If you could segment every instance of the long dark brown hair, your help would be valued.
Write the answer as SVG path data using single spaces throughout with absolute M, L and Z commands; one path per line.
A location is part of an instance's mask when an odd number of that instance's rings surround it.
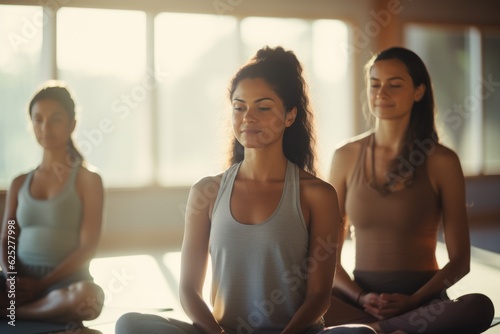
M 258 51 L 254 57 L 246 64 L 240 68 L 231 81 L 229 91 L 229 99 L 232 100 L 233 94 L 241 80 L 249 78 L 260 78 L 266 81 L 273 89 L 283 102 L 285 107 L 285 112 L 290 112 L 294 107 L 298 110 L 295 120 L 291 126 L 286 128 L 283 137 L 283 151 L 286 158 L 300 167 L 313 174 L 316 174 L 315 161 L 313 119 L 307 91 L 307 85 L 302 75 L 303 69 L 295 54 L 291 51 L 286 51 L 281 47 L 271 48 L 267 46 Z M 229 160 L 230 164 L 241 162 L 244 157 L 244 148 L 234 137 Z
M 425 65 L 419 56 L 412 51 L 401 47 L 392 47 L 374 55 L 368 62 L 365 67 L 366 79 L 368 84 L 372 67 L 377 61 L 397 59 L 401 61 L 405 66 L 413 82 L 414 87 L 418 87 L 423 84 L 425 87 L 425 91 L 421 99 L 413 103 L 409 123 L 404 140 L 403 146 L 396 159 L 390 162 L 386 177 L 386 182 L 382 187 L 381 191 L 385 192 L 390 191 L 390 188 L 395 180 L 395 176 L 407 186 L 411 185 L 416 175 L 418 168 L 428 158 L 426 154 L 420 154 L 424 161 L 420 161 L 411 168 L 406 168 L 404 175 L 401 175 L 401 161 L 411 162 L 413 159 L 411 155 L 417 150 L 422 149 L 416 143 L 428 142 L 430 140 L 436 143 L 440 141 L 435 126 L 435 105 L 432 86 L 430 76 Z
M 60 104 L 69 116 L 70 121 L 75 120 L 75 103 L 68 89 L 63 85 L 56 85 L 48 84 L 40 89 L 33 97 L 29 105 L 29 112 L 30 118 L 32 115 L 32 109 L 35 104 L 39 101 L 48 99 L 53 100 Z M 71 160 L 73 163 L 82 164 L 84 163 L 84 158 L 82 154 L 78 151 L 73 142 L 71 136 L 68 141 L 68 150 L 71 156 Z

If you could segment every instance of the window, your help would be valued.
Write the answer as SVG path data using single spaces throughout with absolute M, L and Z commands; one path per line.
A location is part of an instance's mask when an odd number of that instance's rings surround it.
M 446 27 L 419 25 L 410 25 L 406 30 L 407 46 L 420 55 L 426 64 L 432 79 L 437 107 L 437 124 L 443 143 L 456 151 L 460 157 L 465 175 L 491 174 L 500 172 L 500 155 L 495 148 L 495 143 L 500 139 L 497 131 L 500 121 L 497 111 L 500 105 L 500 70 L 497 60 L 500 56 L 499 35 L 489 34 L 484 34 L 478 29 L 473 27 L 453 28 Z
M 225 127 L 226 97 L 227 85 L 232 74 L 239 65 L 238 49 L 237 20 L 230 17 L 220 17 L 213 15 L 162 13 L 157 16 L 155 22 L 155 61 L 157 68 L 167 73 L 166 78 L 159 83 L 158 95 L 159 119 L 158 125 L 159 155 L 159 181 L 165 185 L 187 185 L 206 175 L 219 173 L 224 164 L 225 154 Z
M 59 79 L 66 81 L 75 94 L 76 103 L 81 107 L 77 114 L 77 128 L 74 136 L 76 145 L 86 159 L 100 170 L 107 186 L 134 186 L 148 184 L 151 180 L 151 139 L 149 135 L 151 100 L 151 92 L 154 87 L 154 78 L 146 63 L 146 16 L 144 12 L 130 11 L 72 8 L 61 8 L 57 15 L 57 63 Z
M 486 83 L 483 87 L 484 113 L 484 136 L 485 146 L 484 150 L 485 160 L 484 172 L 487 174 L 500 174 L 500 151 L 497 143 L 500 142 L 500 134 L 498 129 L 500 129 L 500 64 L 498 60 L 500 56 L 500 32 L 495 33 L 486 33 L 483 40 L 484 58 L 484 79 Z
M 32 133 L 28 113 L 28 104 L 30 99 L 40 82 L 44 79 L 41 63 L 43 31 L 45 19 L 42 7 L 34 6 L 0 6 L 0 99 L 2 103 L 0 114 L 0 188 L 7 188 L 14 177 L 35 167 L 41 157 L 35 138 Z
M 159 124 L 160 158 L 159 179 L 164 185 L 190 184 L 205 175 L 219 173 L 225 166 L 231 131 L 229 125 L 230 105 L 227 98 L 228 85 L 231 77 L 239 67 L 265 45 L 274 46 L 280 45 L 295 52 L 305 68 L 305 75 L 310 86 L 312 103 L 315 108 L 320 156 L 324 158 L 320 162 L 320 170 L 326 173 L 335 144 L 350 136 L 351 115 L 345 110 L 351 110 L 350 100 L 344 97 L 351 95 L 351 87 L 348 75 L 348 60 L 337 46 L 347 40 L 347 27 L 343 22 L 331 20 L 306 21 L 308 20 L 249 17 L 238 22 L 235 18 L 210 15 L 161 13 L 155 20 L 155 60 L 160 69 L 167 69 L 168 76 L 161 84 L 158 92 L 160 120 Z M 336 131 L 330 131 L 336 124 L 344 124 Z M 192 29 L 201 26 L 205 29 Z
M 315 113 L 320 173 L 326 175 L 335 145 L 352 134 L 352 76 L 348 75 L 351 63 L 339 45 L 347 45 L 348 29 L 344 22 L 336 20 L 317 20 L 251 17 L 242 18 L 209 14 L 194 14 L 84 8 L 62 7 L 53 12 L 34 6 L 2 6 L 0 10 L 1 48 L 8 51 L 0 54 L 2 90 L 0 96 L 6 107 L 0 110 L 0 187 L 4 189 L 16 174 L 35 167 L 40 160 L 40 149 L 29 131 L 26 106 L 40 83 L 50 78 L 66 81 L 74 95 L 77 106 L 77 126 L 73 137 L 76 145 L 89 163 L 97 167 L 108 187 L 137 187 L 158 184 L 164 186 L 188 186 L 204 175 L 219 173 L 226 168 L 228 146 L 232 132 L 230 125 L 230 104 L 227 96 L 229 80 L 239 67 L 265 45 L 283 47 L 294 51 L 303 64 Z M 9 39 L 13 32 L 29 34 L 27 43 L 14 44 Z

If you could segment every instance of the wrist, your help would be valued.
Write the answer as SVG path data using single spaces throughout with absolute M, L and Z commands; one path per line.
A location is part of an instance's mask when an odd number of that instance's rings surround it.
M 415 294 L 411 294 L 413 295 L 409 295 L 409 304 L 410 304 L 412 308 L 417 306 L 421 304 L 419 296 Z
M 356 305 L 361 306 L 365 303 L 363 303 L 363 298 L 367 293 L 366 291 L 362 290 L 358 293 L 356 300 Z

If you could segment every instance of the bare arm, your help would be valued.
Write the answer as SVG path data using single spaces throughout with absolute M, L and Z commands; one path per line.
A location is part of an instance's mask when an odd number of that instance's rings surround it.
M 208 248 L 211 223 L 210 214 L 215 198 L 209 198 L 202 189 L 206 189 L 206 185 L 213 183 L 218 189 L 220 178 L 209 177 L 201 180 L 192 187 L 189 195 L 186 213 L 184 237 L 182 246 L 181 259 L 180 300 L 182 306 L 187 315 L 192 321 L 194 325 L 204 333 L 221 333 L 223 331 L 213 316 L 203 298 L 203 285 L 206 273 L 209 252 Z
M 336 193 L 334 188 L 330 185 L 322 181 L 316 181 L 316 183 L 322 183 L 314 185 L 303 191 L 302 199 L 305 199 L 309 208 L 309 242 L 308 263 L 306 296 L 304 301 L 285 328 L 282 333 L 302 333 L 311 326 L 317 323 L 327 310 L 330 305 L 331 284 L 333 280 L 337 255 L 337 243 L 340 226 L 340 218 Z
M 333 285 L 352 300 L 356 302 L 362 290 L 351 278 L 349 274 L 344 269 L 341 262 L 341 252 L 344 241 L 348 234 L 349 230 L 348 225 L 348 221 L 345 209 L 345 205 L 347 193 L 347 182 L 349 175 L 353 168 L 354 158 L 358 156 L 359 153 L 355 152 L 353 144 L 348 144 L 348 146 L 341 147 L 335 152 L 330 171 L 329 182 L 336 188 L 342 221 L 342 232 L 339 237 L 339 249 L 337 259 L 337 268 Z
M 26 175 L 23 175 L 18 177 L 12 182 L 6 197 L 5 209 L 4 214 L 1 232 L 0 247 L 0 265 L 5 273 L 12 270 L 9 270 L 8 255 L 9 240 L 15 243 L 15 249 L 17 253 L 17 242 L 20 231 L 19 226 L 17 223 L 16 215 L 17 205 L 17 198 L 19 190 L 25 179 Z M 10 228 L 15 232 L 11 233 L 11 238 L 9 238 L 9 224 L 13 224 L 13 228 Z
M 442 205 L 442 216 L 446 246 L 448 251 L 449 261 L 432 279 L 414 294 L 415 303 L 420 304 L 454 284 L 469 272 L 470 264 L 470 243 L 466 209 L 465 186 L 465 182 L 459 159 L 455 153 L 443 147 L 443 152 L 434 155 L 429 161 L 429 174 L 434 181 L 438 189 Z

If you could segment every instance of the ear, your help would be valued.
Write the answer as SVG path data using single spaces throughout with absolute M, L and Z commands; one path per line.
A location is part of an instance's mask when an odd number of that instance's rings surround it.
M 74 120 L 73 119 L 72 124 L 70 127 L 70 133 L 71 133 L 75 130 L 76 124 L 76 120 Z
M 291 110 L 286 113 L 285 118 L 285 125 L 286 127 L 290 127 L 294 122 L 297 114 L 297 108 L 295 107 L 294 106 Z
M 422 98 L 425 93 L 426 89 L 426 86 L 423 84 L 421 84 L 416 88 L 414 96 L 414 100 L 415 102 L 419 102 Z

